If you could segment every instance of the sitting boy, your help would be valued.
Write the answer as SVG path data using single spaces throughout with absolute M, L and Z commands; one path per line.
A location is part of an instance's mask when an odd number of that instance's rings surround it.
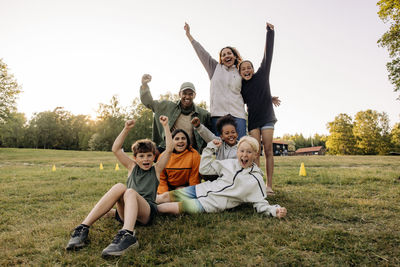
M 117 159 L 128 169 L 128 174 L 127 187 L 123 184 L 119 183 L 113 186 L 99 201 L 79 226 L 75 228 L 67 245 L 66 250 L 72 250 L 83 247 L 86 243 L 88 236 L 90 226 L 109 211 L 116 204 L 117 208 L 116 213 L 116 218 L 123 222 L 123 227 L 118 232 L 111 244 L 103 250 L 102 256 L 120 256 L 127 250 L 138 246 L 138 242 L 135 235 L 134 228 L 136 221 L 146 225 L 150 224 L 158 212 L 156 203 L 155 203 L 160 174 L 165 167 L 172 153 L 172 139 L 168 123 L 168 118 L 161 115 L 159 119 L 164 129 L 166 140 L 166 150 L 160 158 L 158 162 L 153 166 L 156 148 L 153 142 L 146 139 L 137 141 L 132 145 L 133 159 L 123 152 L 122 147 L 125 139 L 129 132 L 134 126 L 135 122 L 132 119 L 127 121 L 124 128 L 114 142 L 112 150 Z
M 235 207 L 243 203 L 252 203 L 257 212 L 279 218 L 286 216 L 286 208 L 275 205 L 270 205 L 266 199 L 266 188 L 263 180 L 261 171 L 254 162 L 258 154 L 259 148 L 258 141 L 252 137 L 246 136 L 241 138 L 238 144 L 237 155 L 237 159 L 228 159 L 220 161 L 213 159 L 213 154 L 221 143 L 216 145 L 214 142 L 209 142 L 203 153 L 200 165 L 200 172 L 209 175 L 217 174 L 220 177 L 214 181 L 209 181 L 196 185 L 164 193 L 157 198 L 159 212 L 177 214 L 183 213 L 218 212 Z

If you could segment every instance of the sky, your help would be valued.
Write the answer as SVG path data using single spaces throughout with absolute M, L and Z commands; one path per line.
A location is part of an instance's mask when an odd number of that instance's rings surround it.
M 369 109 L 388 113 L 391 126 L 400 120 L 400 102 L 387 77 L 386 62 L 390 61 L 387 51 L 377 45 L 377 41 L 389 27 L 380 20 L 377 14 L 376 0 L 248 0 L 204 0 L 200 1 L 178 0 L 143 0 L 0 0 L 0 56 L 23 89 L 17 102 L 19 112 L 24 112 L 29 120 L 34 112 L 50 111 L 60 106 L 76 115 L 81 114 L 90 115 L 95 118 L 99 103 L 109 103 L 113 95 L 118 95 L 122 106 L 129 106 L 135 97 L 139 97 L 139 90 L 142 74 L 149 73 L 154 78 L 149 85 L 154 99 L 167 92 L 177 93 L 181 84 L 187 81 L 193 82 L 197 90 L 196 102 L 205 101 L 209 103 L 209 78 L 187 38 L 183 29 L 184 23 L 189 22 L 192 35 L 216 59 L 221 48 L 228 45 L 236 47 L 244 59 L 250 59 L 257 69 L 262 59 L 265 42 L 265 26 L 267 21 L 275 25 L 275 45 L 270 77 L 272 95 L 279 96 L 283 104 L 275 109 L 277 120 L 274 136 L 301 133 L 305 136 L 329 133 L 325 125 L 342 112 L 354 117 L 357 112 Z

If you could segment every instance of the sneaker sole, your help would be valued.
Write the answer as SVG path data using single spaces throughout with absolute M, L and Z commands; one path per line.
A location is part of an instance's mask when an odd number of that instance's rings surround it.
M 120 256 L 126 252 L 126 251 L 135 249 L 136 248 L 139 246 L 139 242 L 137 242 L 133 244 L 124 250 L 120 251 L 110 252 L 106 252 L 106 254 L 103 250 L 102 254 L 102 257 L 115 256 Z

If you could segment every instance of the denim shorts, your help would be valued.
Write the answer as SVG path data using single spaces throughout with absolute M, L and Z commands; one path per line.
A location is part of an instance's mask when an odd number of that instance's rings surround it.
M 275 122 L 267 122 L 264 126 L 260 127 L 262 129 L 260 130 L 269 129 L 274 129 Z

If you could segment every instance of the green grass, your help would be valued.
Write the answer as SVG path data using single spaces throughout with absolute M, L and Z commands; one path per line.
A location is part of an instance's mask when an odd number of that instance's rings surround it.
M 0 149 L 0 266 L 26 265 L 35 266 L 124 266 L 128 265 L 149 266 L 160 265 L 183 266 L 324 265 L 369 265 L 400 266 L 400 157 L 380 156 L 342 156 L 275 157 L 274 189 L 277 194 L 268 200 L 273 204 L 277 203 L 288 208 L 288 216 L 283 220 L 261 216 L 254 212 L 251 205 L 244 205 L 224 213 L 157 217 L 155 225 L 148 227 L 137 227 L 136 232 L 140 245 L 138 249 L 116 259 L 105 260 L 100 257 L 102 249 L 108 245 L 121 225 L 111 218 L 101 219 L 91 227 L 89 246 L 77 252 L 66 252 L 64 249 L 72 229 L 81 222 L 97 201 L 113 184 L 126 181 L 127 173 L 122 166 L 120 171 L 113 170 L 117 162 L 111 152 L 89 152 L 17 149 Z M 307 177 L 298 176 L 301 162 L 305 163 Z M 50 171 L 53 164 L 58 168 L 55 172 Z M 98 170 L 101 162 L 105 170 Z

